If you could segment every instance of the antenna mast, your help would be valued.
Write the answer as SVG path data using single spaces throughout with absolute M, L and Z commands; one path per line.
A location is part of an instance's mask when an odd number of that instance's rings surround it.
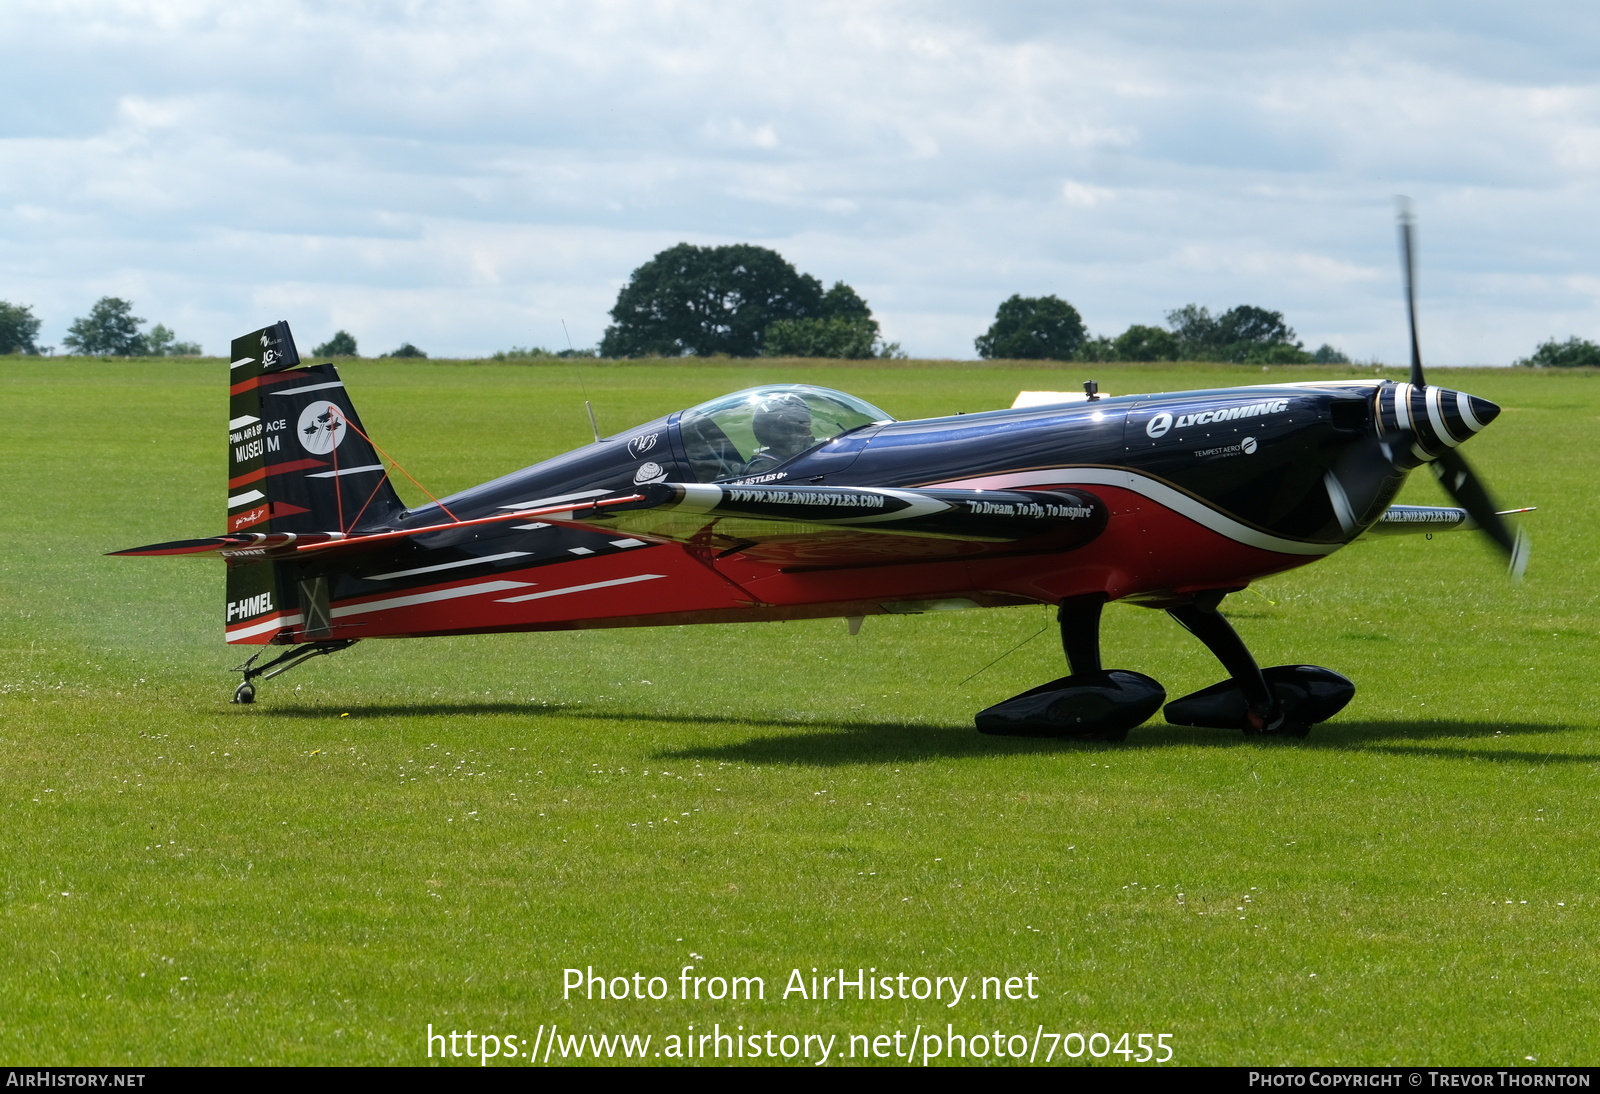
M 581 370 L 579 370 L 580 386 L 583 390 L 585 397 L 584 403 L 593 434 L 594 442 L 598 443 L 601 439 L 596 417 L 593 407 L 587 396 L 586 384 L 583 380 Z M 564 335 L 568 341 L 569 349 L 575 356 L 575 349 L 563 317 L 561 323 Z

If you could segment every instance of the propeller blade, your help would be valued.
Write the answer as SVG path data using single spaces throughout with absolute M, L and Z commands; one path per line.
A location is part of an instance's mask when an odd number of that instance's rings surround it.
M 1413 237 L 1413 220 L 1409 198 L 1400 197 L 1398 218 L 1410 343 L 1411 358 L 1409 382 L 1419 388 L 1425 387 L 1416 320 L 1415 267 Z
M 1392 445 L 1399 443 L 1408 449 L 1413 435 L 1408 431 L 1403 434 L 1404 441 L 1391 437 L 1388 445 L 1376 437 L 1365 438 L 1361 443 L 1351 445 L 1341 452 L 1324 479 L 1335 515 L 1345 533 L 1350 536 L 1376 518 L 1380 504 L 1386 508 L 1404 481 L 1405 473 L 1397 468 L 1392 457 Z
M 1511 577 L 1520 579 L 1526 566 L 1531 545 L 1527 537 L 1519 529 L 1515 534 L 1503 519 L 1482 483 L 1457 450 L 1449 448 L 1430 465 L 1443 487 L 1508 557 Z

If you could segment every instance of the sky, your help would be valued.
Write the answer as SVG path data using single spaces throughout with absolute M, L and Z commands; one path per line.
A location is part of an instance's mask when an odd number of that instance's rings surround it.
M 1508 364 L 1550 337 L 1600 339 L 1600 8 L 1578 3 L 919 2 L 336 2 L 157 0 L 7 0 L 0 17 L 0 299 L 31 306 L 50 345 L 102 295 L 131 299 L 136 313 L 219 355 L 233 336 L 287 318 L 304 350 L 346 328 L 371 355 L 410 341 L 435 356 L 475 356 L 523 345 L 594 346 L 631 271 L 672 244 L 760 243 L 829 284 L 843 279 L 867 298 L 888 337 L 913 356 L 966 358 L 1006 297 L 1056 294 L 1079 309 L 1091 333 L 1112 335 L 1188 303 L 1281 310 L 1309 349 L 1328 342 L 1356 359 L 1400 363 L 1407 354 L 1395 231 L 1395 195 L 1409 195 L 1417 211 L 1421 340 L 1430 364 Z

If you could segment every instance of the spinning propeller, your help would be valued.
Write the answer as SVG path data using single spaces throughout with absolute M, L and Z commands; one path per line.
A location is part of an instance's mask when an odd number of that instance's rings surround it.
M 1417 332 L 1413 224 L 1408 202 L 1401 198 L 1399 230 L 1411 356 L 1409 382 L 1383 383 L 1372 407 L 1376 431 L 1344 447 L 1324 480 L 1336 516 L 1348 536 L 1371 524 L 1388 507 L 1410 471 L 1426 462 L 1451 497 L 1509 558 L 1511 576 L 1520 578 L 1528 558 L 1528 540 L 1508 527 L 1483 484 L 1456 449 L 1489 424 L 1501 409 L 1486 399 L 1426 384 Z
M 1488 424 L 1500 409 L 1484 399 L 1426 385 L 1417 330 L 1413 222 L 1409 201 L 1400 198 L 1399 228 L 1411 354 L 1409 385 L 1397 385 L 1391 400 L 1379 396 L 1379 431 L 1401 441 L 1390 450 L 1407 447 L 1397 434 L 1408 433 L 1414 438 L 1409 448 L 1418 461 L 1429 461 L 1435 476 L 1454 500 L 1507 556 L 1512 577 L 1519 580 L 1526 566 L 1530 545 L 1525 533 L 1514 532 L 1502 518 L 1483 483 L 1457 450 L 1457 446 Z

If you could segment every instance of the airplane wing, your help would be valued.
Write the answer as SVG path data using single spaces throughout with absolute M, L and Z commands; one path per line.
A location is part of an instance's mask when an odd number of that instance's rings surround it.
M 992 553 L 996 547 L 1063 551 L 1088 543 L 1105 528 L 1109 513 L 1102 499 L 1084 490 L 1016 491 L 664 483 L 637 488 L 638 498 L 571 521 L 650 540 L 691 544 L 717 555 L 739 552 L 752 559 L 780 564 L 840 565 L 855 562 L 890 561 Z
M 1464 508 L 1408 505 L 1391 505 L 1367 531 L 1366 536 L 1383 536 L 1478 529 L 1478 525 Z M 1536 506 L 1498 512 L 1501 517 L 1535 511 Z
M 1101 499 L 1083 490 L 1007 491 L 849 487 L 697 484 L 665 483 L 637 488 L 640 500 L 619 504 L 598 514 L 608 528 L 678 540 L 689 539 L 714 522 L 724 534 L 792 534 L 801 530 L 847 528 L 883 534 L 916 535 L 990 542 L 1007 542 L 1069 529 L 1090 539 L 1104 527 L 1108 515 Z

